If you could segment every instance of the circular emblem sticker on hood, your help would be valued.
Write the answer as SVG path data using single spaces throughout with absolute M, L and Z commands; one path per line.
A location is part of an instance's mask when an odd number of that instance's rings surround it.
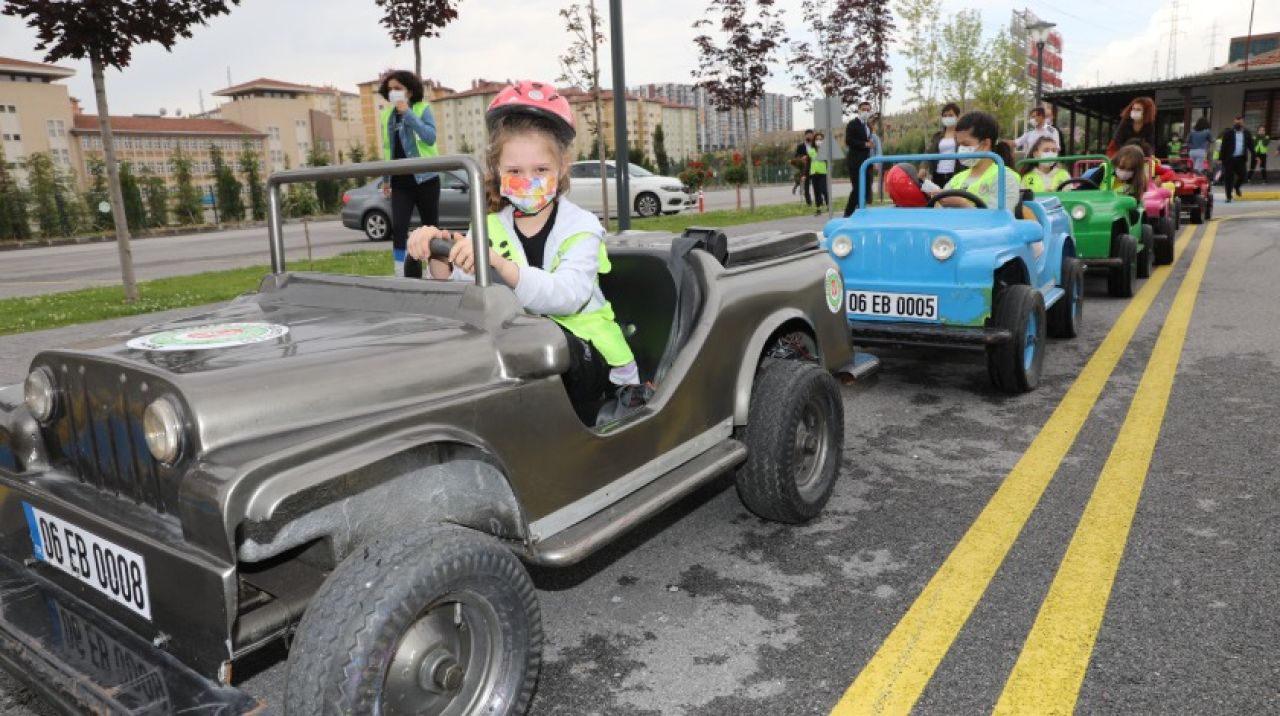
M 844 298 L 842 294 L 842 283 L 840 275 L 836 270 L 828 268 L 826 272 L 824 283 L 824 292 L 829 310 L 833 313 L 838 313 L 843 306 Z
M 289 331 L 287 326 L 269 323 L 253 322 L 214 324 L 158 332 L 129 340 L 126 345 L 130 349 L 154 351 L 182 351 L 226 348 L 253 344 L 271 340 L 287 335 Z

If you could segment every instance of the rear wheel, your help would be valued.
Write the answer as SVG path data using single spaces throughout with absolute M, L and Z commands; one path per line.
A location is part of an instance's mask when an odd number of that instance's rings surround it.
M 1153 247 L 1154 261 L 1155 265 L 1168 265 L 1172 264 L 1174 256 L 1174 243 L 1177 230 L 1175 226 L 1170 226 L 1170 221 L 1167 217 L 1163 221 L 1168 232 L 1163 235 L 1154 236 L 1154 243 Z
M 658 196 L 650 192 L 645 192 L 637 196 L 634 207 L 637 215 L 642 218 L 650 218 L 656 216 L 661 213 L 661 204 Z
M 1082 321 L 1082 311 L 1084 275 L 1082 264 L 1073 257 L 1063 257 L 1061 272 L 1062 276 L 1061 285 L 1065 295 L 1048 310 L 1048 334 L 1056 338 L 1074 338 L 1078 335 Z
M 1173 224 L 1173 229 L 1176 231 L 1181 228 L 1181 215 L 1182 207 L 1181 198 L 1175 197 L 1172 202 L 1172 211 L 1171 216 Z
M 1151 226 L 1144 224 L 1142 228 L 1142 245 L 1137 254 L 1137 262 L 1136 277 L 1141 279 L 1149 278 L 1153 269 L 1153 244 L 1158 240 L 1155 236 Z
M 1111 267 L 1108 271 L 1108 292 L 1110 296 L 1120 298 L 1128 298 L 1133 296 L 1137 277 L 1138 252 L 1137 243 L 1132 236 L 1121 234 L 1115 238 L 1113 244 L 1112 257 L 1120 260 L 1120 265 Z
M 1204 220 L 1205 206 L 1206 202 L 1204 196 L 1198 196 L 1194 205 L 1190 210 L 1190 214 L 1189 219 L 1191 224 L 1201 224 Z
M 1212 219 L 1214 202 L 1213 194 L 1211 192 L 1205 199 L 1206 202 L 1204 216 L 1204 220 L 1208 221 Z
M 749 452 L 747 460 L 737 473 L 736 484 L 740 500 L 755 514 L 766 519 L 787 523 L 801 523 L 815 517 L 827 503 L 838 476 L 844 438 L 843 405 L 835 379 L 818 364 L 795 360 L 769 359 L 760 370 L 753 387 L 745 439 Z
M 1011 340 L 988 349 L 988 373 L 995 387 L 1007 393 L 1029 392 L 1038 385 L 1043 364 L 1046 329 L 1046 315 L 1043 298 L 1039 292 L 1023 283 L 1006 287 L 997 297 L 992 318 L 994 327 L 1008 330 L 1012 336 Z
M 390 221 L 388 216 L 380 210 L 374 210 L 365 215 L 362 223 L 364 231 L 369 241 L 383 241 L 390 238 Z

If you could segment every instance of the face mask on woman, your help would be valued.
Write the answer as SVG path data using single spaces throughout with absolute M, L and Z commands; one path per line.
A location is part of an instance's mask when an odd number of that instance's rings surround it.
M 947 128 L 954 127 L 959 119 L 953 116 L 943 116 L 941 120 L 942 126 Z
M 1142 120 L 1143 116 L 1143 111 L 1139 109 L 1135 109 L 1130 112 L 1130 116 L 1132 120 L 1137 121 Z
M 1134 170 L 1116 168 L 1114 172 L 1116 178 L 1123 182 L 1127 182 L 1133 178 L 1134 174 Z

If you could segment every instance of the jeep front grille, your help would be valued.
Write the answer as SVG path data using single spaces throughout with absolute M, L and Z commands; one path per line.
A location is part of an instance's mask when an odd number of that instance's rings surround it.
M 157 397 L 156 385 L 148 386 L 146 380 L 115 367 L 59 362 L 52 366 L 60 392 L 60 404 L 55 418 L 45 431 L 51 463 L 75 476 L 83 483 L 117 496 L 150 506 L 164 514 L 172 509 L 177 497 L 175 476 L 151 456 L 142 433 L 142 415 L 147 403 Z

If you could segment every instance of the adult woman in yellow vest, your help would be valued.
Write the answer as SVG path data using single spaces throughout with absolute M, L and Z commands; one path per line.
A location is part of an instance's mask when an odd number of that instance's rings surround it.
M 829 203 L 828 167 L 827 162 L 819 158 L 820 154 L 819 149 L 825 140 L 825 134 L 820 131 L 815 134 L 814 143 L 808 146 L 809 164 L 809 171 L 816 210 L 814 215 L 819 215 L 823 212 L 823 208 Z
M 436 123 L 429 103 L 425 100 L 422 82 L 413 72 L 400 70 L 386 73 L 378 92 L 391 104 L 380 113 L 382 158 L 386 160 L 438 156 Z M 435 225 L 439 223 L 440 180 L 435 172 L 424 172 L 413 175 L 399 174 L 383 179 L 382 192 L 391 198 L 392 209 L 391 226 L 396 276 L 422 277 L 422 265 L 418 260 L 406 257 L 406 242 L 413 209 L 417 209 L 422 225 Z
M 1021 184 L 1023 188 L 1028 189 L 1035 193 L 1056 192 L 1058 186 L 1071 178 L 1069 173 L 1056 162 L 1045 162 L 1032 165 L 1029 170 L 1022 178 Z M 1044 136 L 1037 139 L 1030 153 L 1033 158 L 1057 158 L 1059 149 L 1058 144 L 1052 137 Z
M 603 240 L 605 231 L 598 218 L 567 200 L 575 127 L 572 109 L 553 85 L 526 81 L 504 88 L 490 106 L 486 118 L 490 134 L 485 187 L 490 213 L 487 218 L 490 266 L 529 312 L 545 315 L 560 324 L 570 344 L 570 368 L 563 377 L 570 399 L 585 424 L 594 424 L 601 413 L 614 417 L 643 405 L 651 392 L 640 384 L 637 364 L 610 307 L 599 286 L 598 275 L 611 269 Z M 430 241 L 438 237 L 455 241 L 447 261 L 431 257 L 428 272 L 435 279 L 471 280 L 475 259 L 471 242 L 464 237 L 429 225 L 414 231 L 408 242 L 408 255 L 422 260 L 430 256 Z

